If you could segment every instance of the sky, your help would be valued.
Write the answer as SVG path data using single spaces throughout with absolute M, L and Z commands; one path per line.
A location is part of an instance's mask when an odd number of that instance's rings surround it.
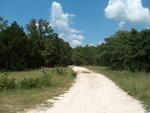
M 13 22 L 14 20 L 18 22 L 21 26 L 25 27 L 29 20 L 34 18 L 38 19 L 40 18 L 47 19 L 53 27 L 55 31 L 60 35 L 58 36 L 64 39 L 64 40 L 69 42 L 73 47 L 80 45 L 92 44 L 95 45 L 102 43 L 104 39 L 112 35 L 119 30 L 129 30 L 133 27 L 139 30 L 147 28 L 150 28 L 150 0 L 0 0 L 0 15 L 9 21 L 9 23 Z

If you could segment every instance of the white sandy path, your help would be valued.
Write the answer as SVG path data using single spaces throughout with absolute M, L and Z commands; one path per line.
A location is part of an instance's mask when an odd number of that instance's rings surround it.
M 69 91 L 68 93 L 64 94 L 64 96 L 59 98 L 60 99 L 56 102 L 55 102 L 53 107 L 43 111 L 35 110 L 28 111 L 27 113 L 145 113 L 145 111 L 140 102 L 128 95 L 127 94 L 127 93 L 122 90 L 117 86 L 110 80 L 103 75 L 90 71 L 85 68 L 81 67 L 72 67 L 75 72 L 77 72 L 77 78 L 75 83 Z

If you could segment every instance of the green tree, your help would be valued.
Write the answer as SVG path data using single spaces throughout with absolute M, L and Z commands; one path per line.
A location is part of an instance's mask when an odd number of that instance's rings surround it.
M 0 31 L 1 31 L 7 28 L 8 24 L 7 20 L 3 20 L 5 19 L 2 17 L 0 17 Z
M 26 42 L 29 42 L 29 40 L 26 36 L 25 31 L 24 33 L 23 28 L 18 25 L 17 22 L 13 22 L 13 23 L 1 32 L 0 33 L 0 44 L 2 45 L 1 50 L 1 54 L 2 56 L 0 57 L 1 61 L 1 67 L 8 69 L 18 69 L 22 67 L 23 67 L 23 66 L 26 62 L 26 60 L 21 57 L 23 56 L 27 56 L 28 53 L 29 55 L 28 49 L 29 51 L 29 46 L 27 49 L 26 47 L 30 44 Z

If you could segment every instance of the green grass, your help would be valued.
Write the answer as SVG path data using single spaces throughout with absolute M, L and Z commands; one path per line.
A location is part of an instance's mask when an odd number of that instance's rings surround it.
M 147 109 L 149 110 L 150 108 L 150 73 L 138 72 L 122 71 L 117 71 L 109 70 L 104 67 L 92 66 L 88 66 L 86 67 L 96 72 L 103 74 L 112 80 L 125 91 L 130 95 L 135 97 L 137 99 L 142 101 Z
M 48 99 L 50 99 L 63 93 L 67 90 L 69 89 L 73 82 L 74 78 L 74 74 L 72 70 L 68 68 L 59 68 L 61 69 L 56 68 L 52 69 L 53 68 L 48 68 L 44 70 L 51 76 L 51 85 L 49 86 L 45 86 L 40 88 L 24 89 L 18 88 L 10 90 L 4 90 L 0 91 L 0 113 L 15 113 L 19 111 L 23 111 L 25 109 L 34 107 L 39 104 L 42 103 L 43 103 Z M 17 81 L 18 82 L 24 79 L 25 78 L 31 78 L 35 79 L 39 77 L 43 74 L 41 69 L 37 70 L 29 71 L 16 72 L 12 72 L 2 73 L 1 71 L 0 76 L 5 75 L 7 75 L 9 79 L 15 78 Z

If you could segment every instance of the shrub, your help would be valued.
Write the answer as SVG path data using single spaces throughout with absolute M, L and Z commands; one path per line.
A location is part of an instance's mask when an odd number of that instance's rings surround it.
M 20 83 L 20 87 L 24 89 L 28 89 L 37 88 L 40 86 L 40 80 L 37 78 L 38 79 L 27 78 L 23 79 Z
M 20 86 L 22 89 L 26 89 L 39 88 L 43 86 L 49 86 L 51 82 L 51 78 L 49 74 L 43 69 L 42 72 L 42 76 L 38 78 L 34 79 L 32 78 L 24 79 L 20 82 Z
M 72 70 L 71 71 L 71 76 L 76 77 L 76 73 Z
M 17 85 L 16 84 L 15 79 L 9 79 L 8 76 L 4 75 L 5 76 L 0 76 L 0 90 L 4 89 L 9 90 L 7 89 L 12 89 L 16 88 Z
M 66 69 L 61 67 L 60 68 L 56 68 L 56 73 L 60 75 L 64 75 L 66 73 Z
M 51 82 L 51 78 L 50 74 L 48 74 L 43 68 L 42 72 L 42 76 L 40 78 L 41 85 L 48 86 L 49 86 Z

